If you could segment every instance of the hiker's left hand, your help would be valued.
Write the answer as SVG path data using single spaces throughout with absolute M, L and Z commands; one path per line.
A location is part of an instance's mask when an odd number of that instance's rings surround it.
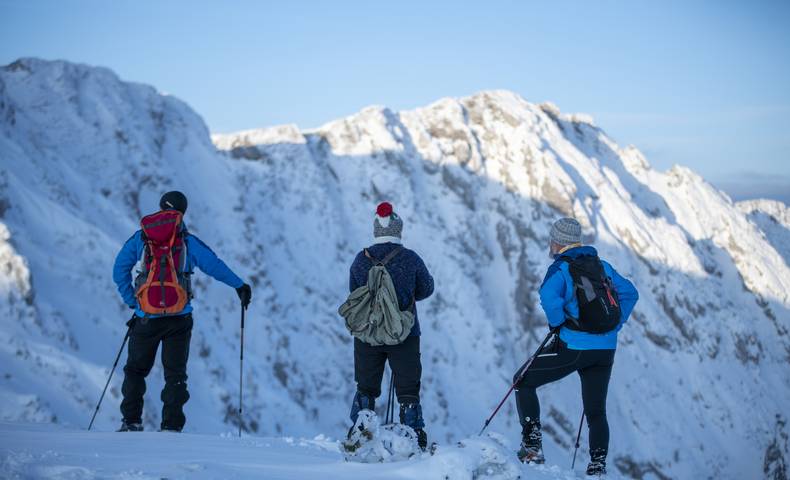
M 237 294 L 241 302 L 243 308 L 247 309 L 251 301 L 252 294 L 250 285 L 244 283 L 242 286 L 236 289 Z

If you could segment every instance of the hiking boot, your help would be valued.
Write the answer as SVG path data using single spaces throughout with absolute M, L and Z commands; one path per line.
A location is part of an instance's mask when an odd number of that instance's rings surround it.
M 145 429 L 141 423 L 129 423 L 123 420 L 121 427 L 116 432 L 141 432 Z
M 606 474 L 606 461 L 607 451 L 604 449 L 594 449 L 590 452 L 591 460 L 586 470 L 586 476 L 592 476 L 601 477 Z
M 357 421 L 358 415 L 361 410 L 368 410 L 375 411 L 375 399 L 371 396 L 361 392 L 357 391 L 353 399 L 350 413 L 350 417 L 352 424 L 355 424 Z
M 542 440 L 541 425 L 539 420 L 531 421 L 527 420 L 522 429 L 522 438 L 521 447 L 517 455 L 519 459 L 522 463 L 533 464 L 545 464 L 545 458 L 542 449 Z
M 164 425 L 160 425 L 160 432 L 171 432 L 180 433 L 182 430 L 182 428 Z
M 400 405 L 399 419 L 401 424 L 405 425 L 411 428 L 416 433 L 419 448 L 424 452 L 427 448 L 427 434 L 424 430 L 425 425 L 422 414 L 422 409 L 420 403 L 404 403 Z
M 413 429 L 417 436 L 417 442 L 420 449 L 424 452 L 427 448 L 427 433 L 421 428 Z
M 357 417 L 357 421 L 352 425 L 347 434 L 346 440 L 342 443 L 342 447 L 347 455 L 354 455 L 362 448 L 369 444 L 374 437 L 374 433 L 378 428 L 378 419 L 373 411 L 366 409 L 358 411 Z

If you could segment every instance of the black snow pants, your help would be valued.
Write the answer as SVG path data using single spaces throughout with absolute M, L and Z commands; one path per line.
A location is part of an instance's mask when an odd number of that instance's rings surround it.
M 558 337 L 554 343 L 546 347 L 535 360 L 525 376 L 517 386 L 516 399 L 520 422 L 523 426 L 529 419 L 537 421 L 540 417 L 540 406 L 536 391 L 537 387 L 556 381 L 574 372 L 578 372 L 581 379 L 582 399 L 589 430 L 589 450 L 600 449 L 608 452 L 609 430 L 606 414 L 606 397 L 616 350 L 572 350 Z
M 401 344 L 390 346 L 372 346 L 354 338 L 354 361 L 355 379 L 358 391 L 375 399 L 380 396 L 382 379 L 386 361 L 389 361 L 390 367 L 394 373 L 397 399 L 400 404 L 418 404 L 420 400 L 420 387 L 422 370 L 420 356 L 420 336 L 410 336 Z
M 182 429 L 186 421 L 183 411 L 183 406 L 189 399 L 187 388 L 187 363 L 193 322 L 191 313 L 186 315 L 151 318 L 137 318 L 131 332 L 128 345 L 128 357 L 124 370 L 125 376 L 122 387 L 123 400 L 121 404 L 121 412 L 126 423 L 142 423 L 143 399 L 146 389 L 145 379 L 153 366 L 159 344 L 162 344 L 161 359 L 164 372 L 165 385 L 161 393 L 161 399 L 163 403 L 161 428 Z

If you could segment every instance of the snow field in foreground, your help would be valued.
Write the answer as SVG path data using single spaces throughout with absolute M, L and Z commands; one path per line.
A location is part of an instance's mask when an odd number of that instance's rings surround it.
M 0 423 L 0 477 L 8 479 L 23 478 L 74 479 L 229 479 L 233 478 L 280 479 L 444 479 L 452 480 L 473 479 L 514 479 L 561 480 L 582 478 L 557 466 L 525 466 L 517 462 L 513 446 L 505 446 L 503 437 L 496 435 L 462 440 L 458 445 L 439 446 L 434 456 L 426 453 L 405 461 L 379 464 L 364 464 L 344 461 L 337 441 L 321 436 L 311 439 L 244 437 L 239 439 L 232 432 L 223 435 L 183 434 L 152 432 L 133 433 L 93 432 L 69 429 L 49 424 Z

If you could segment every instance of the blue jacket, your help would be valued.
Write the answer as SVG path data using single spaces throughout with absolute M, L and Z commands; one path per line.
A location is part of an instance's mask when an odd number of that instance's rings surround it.
M 592 246 L 583 246 L 570 249 L 555 257 L 554 263 L 549 267 L 539 292 L 541 305 L 547 317 L 549 325 L 555 327 L 565 323 L 566 317 L 579 318 L 579 309 L 572 278 L 569 272 L 569 265 L 561 257 L 597 256 L 597 251 Z M 632 283 L 617 273 L 611 265 L 602 260 L 603 267 L 606 274 L 612 280 L 613 286 L 618 295 L 621 312 L 621 319 L 619 324 L 613 331 L 602 334 L 594 334 L 570 329 L 562 326 L 559 337 L 567 344 L 569 349 L 578 350 L 605 350 L 616 349 L 617 343 L 617 334 L 629 317 L 638 299 L 638 292 Z
M 400 310 L 407 310 L 412 303 L 412 299 L 416 302 L 427 298 L 434 292 L 434 281 L 423 261 L 414 251 L 404 248 L 403 250 L 387 264 L 386 268 L 392 279 L 398 299 Z M 350 269 L 349 289 L 351 293 L 357 288 L 367 284 L 368 273 L 373 264 L 362 251 L 356 257 Z M 370 255 L 380 260 L 400 245 L 393 243 L 374 244 L 367 249 Z M 415 323 L 409 336 L 419 336 L 421 332 L 415 303 L 412 310 L 415 316 Z
M 124 302 L 132 308 L 136 308 L 136 314 L 141 317 L 156 317 L 161 315 L 146 314 L 139 307 L 135 294 L 131 272 L 143 254 L 145 245 L 142 239 L 142 231 L 138 230 L 125 243 L 116 257 L 113 269 L 113 279 Z M 209 247 L 193 234 L 186 234 L 186 243 L 188 256 L 186 266 L 186 271 L 192 272 L 195 266 L 208 275 L 234 288 L 242 287 L 243 282 Z M 181 312 L 168 315 L 182 315 L 192 312 L 192 307 L 189 302 Z

